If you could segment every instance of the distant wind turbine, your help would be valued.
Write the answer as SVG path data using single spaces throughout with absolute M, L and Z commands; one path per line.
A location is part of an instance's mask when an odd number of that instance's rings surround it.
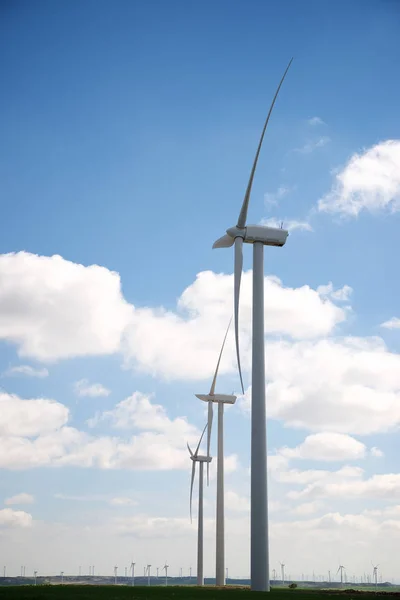
M 150 586 L 150 576 L 151 564 L 148 564 L 147 567 L 148 582 L 148 586 Z
M 207 442 L 207 455 L 210 456 L 210 449 L 211 433 L 213 417 L 213 403 L 217 403 L 218 407 L 217 469 L 217 489 L 216 512 L 216 585 L 221 586 L 225 585 L 225 545 L 224 522 L 224 441 L 223 430 L 224 404 L 234 404 L 236 400 L 236 395 L 216 394 L 215 389 L 219 368 L 223 352 L 231 321 L 230 321 L 223 340 L 210 390 L 208 394 L 196 394 L 196 397 L 208 403 Z M 209 463 L 207 463 L 207 484 L 209 481 Z
M 60 574 L 61 580 L 61 584 L 63 584 L 63 579 L 64 573 L 62 570 Z
M 284 563 L 280 563 L 281 567 L 282 584 L 283 586 L 285 582 L 285 565 Z
M 168 583 L 168 572 L 169 564 L 168 566 L 167 561 L 165 561 L 165 566 L 164 564 L 163 570 L 165 570 L 165 584 L 167 587 Z
M 343 585 L 343 573 L 345 569 L 346 568 L 342 565 L 339 565 L 339 567 L 337 573 L 338 574 L 340 570 L 340 580 L 342 587 Z
M 131 585 L 134 586 L 134 576 L 135 562 L 132 561 L 131 564 Z
M 373 567 L 373 575 L 375 583 L 375 589 L 377 592 L 378 582 L 378 570 L 379 564 L 375 566 L 373 564 L 371 560 L 371 563 Z
M 37 572 L 35 569 L 34 574 L 34 584 L 36 587 L 37 583 Z
M 204 585 L 203 564 L 203 494 L 204 472 L 204 463 L 209 463 L 213 459 L 209 456 L 203 456 L 198 454 L 200 447 L 207 425 L 206 425 L 202 433 L 194 454 L 187 442 L 187 445 L 192 463 L 192 467 L 190 493 L 190 517 L 192 522 L 192 504 L 193 486 L 195 477 L 196 463 L 199 462 L 199 489 L 198 512 L 198 537 L 197 560 L 197 585 L 201 586 Z
M 117 576 L 118 566 L 115 566 L 114 569 L 114 582 L 116 586 L 117 583 Z

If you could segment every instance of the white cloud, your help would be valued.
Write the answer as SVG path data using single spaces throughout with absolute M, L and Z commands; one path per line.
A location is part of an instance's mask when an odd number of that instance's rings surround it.
M 119 275 L 103 267 L 93 265 L 88 267 L 70 262 L 59 256 L 45 257 L 23 252 L 0 255 L 0 338 L 18 344 L 20 356 L 30 356 L 42 361 L 49 361 L 77 356 L 109 354 L 116 352 L 119 348 L 122 334 L 131 316 L 132 307 L 123 299 Z
M 395 501 L 400 499 L 400 474 L 396 473 L 374 475 L 368 479 L 356 478 L 352 480 L 332 481 L 327 480 L 311 483 L 302 490 L 297 492 L 290 492 L 290 497 L 294 499 L 303 498 L 333 497 L 350 499 L 360 497 L 365 498 L 384 499 Z
M 15 511 L 11 509 L 8 508 L 0 510 L 0 528 L 24 528 L 32 526 L 32 517 L 30 514 L 23 511 Z
M 381 324 L 381 328 L 382 327 L 389 329 L 400 329 L 400 318 L 394 317 L 389 320 Z
M 329 284 L 318 286 L 317 291 L 320 295 L 328 297 L 334 301 L 343 302 L 348 302 L 353 292 L 353 290 L 349 285 L 345 284 L 342 288 L 334 289 L 332 282 L 327 283 Z
M 192 535 L 194 528 L 194 521 L 192 524 L 189 518 L 173 517 L 154 517 L 143 514 L 130 517 L 116 518 L 114 522 L 117 530 L 120 534 L 128 534 L 140 538 L 174 538 L 178 536 Z M 204 524 L 206 533 L 210 527 L 210 523 L 207 519 Z
M 289 194 L 292 188 L 283 185 L 278 187 L 278 188 L 275 192 L 265 193 L 264 196 L 264 201 L 266 206 L 276 205 L 281 199 Z
M 137 501 L 131 498 L 127 497 L 115 497 L 110 500 L 110 504 L 113 506 L 119 506 L 117 507 L 124 506 L 133 506 L 137 505 Z
M 316 431 L 327 431 L 354 434 L 366 434 L 392 430 L 400 425 L 400 355 L 389 352 L 381 338 L 367 338 L 347 337 L 340 339 L 330 339 L 290 343 L 286 341 L 269 341 L 266 347 L 267 409 L 269 417 L 281 420 L 288 426 Z M 238 403 L 246 410 L 250 408 L 251 388 Z
M 307 123 L 312 126 L 324 125 L 325 123 L 320 117 L 316 116 L 313 117 L 307 120 Z
M 87 379 L 78 380 L 74 385 L 75 392 L 78 396 L 83 397 L 104 397 L 110 395 L 111 391 L 101 384 L 100 383 L 90 384 Z
M 384 455 L 383 451 L 376 447 L 372 447 L 370 451 L 370 454 L 374 457 L 380 458 L 384 456 Z
M 301 444 L 294 448 L 283 447 L 279 452 L 284 456 L 288 458 L 327 461 L 359 460 L 365 457 L 366 453 L 366 446 L 362 443 L 347 434 L 328 432 L 322 432 L 307 436 Z
M 22 399 L 15 395 L 0 392 L 0 436 L 6 438 L 12 436 L 24 436 L 28 437 L 43 434 L 57 429 L 61 427 L 67 422 L 69 413 L 67 407 L 53 400 L 45 399 Z
M 4 500 L 4 504 L 9 505 L 14 505 L 31 504 L 34 502 L 34 498 L 31 494 L 25 493 L 20 493 Z
M 323 136 L 317 139 L 308 141 L 305 145 L 300 148 L 295 149 L 295 152 L 297 152 L 301 154 L 309 154 L 313 152 L 317 149 L 325 146 L 331 141 L 329 137 L 327 136 Z
M 17 365 L 19 366 L 12 367 L 3 373 L 3 376 L 7 377 L 21 375 L 29 377 L 43 378 L 48 377 L 49 373 L 48 369 L 44 368 L 36 368 L 29 365 Z
M 143 371 L 170 379 L 202 379 L 213 375 L 220 345 L 232 310 L 233 276 L 206 271 L 198 274 L 196 281 L 185 290 L 179 299 L 177 312 L 146 308 L 135 310 L 132 323 L 128 329 L 124 349 L 127 364 L 132 364 Z M 265 278 L 265 333 L 288 336 L 296 339 L 320 337 L 331 333 L 336 325 L 346 320 L 348 312 L 307 285 L 297 288 L 284 287 L 278 278 L 271 276 Z M 241 304 L 241 342 L 244 359 L 250 344 L 252 301 L 252 272 L 247 270 L 242 277 Z M 236 363 L 232 333 L 228 338 L 219 373 L 236 372 Z M 168 342 L 167 349 L 165 343 L 166 338 Z
M 363 210 L 374 212 L 381 210 L 387 210 L 396 211 L 400 209 L 400 140 L 388 140 L 379 143 L 364 151 L 353 155 L 345 166 L 337 172 L 331 191 L 318 201 L 318 210 L 355 217 Z
M 84 468 L 154 470 L 187 469 L 189 464 L 185 442 L 196 443 L 201 433 L 182 416 L 171 420 L 163 407 L 151 403 L 148 397 L 138 392 L 119 404 L 114 409 L 98 416 L 96 421 L 109 420 L 116 428 L 123 429 L 134 428 L 140 430 L 138 434 L 125 437 L 95 436 L 64 425 L 68 415 L 67 407 L 53 402 L 39 400 L 23 401 L 15 397 L 6 397 L 5 410 L 1 413 L 2 403 L 0 395 L 0 468 L 19 469 L 47 466 L 75 466 Z M 237 457 L 233 455 L 229 458 L 231 465 L 227 464 L 227 471 L 237 466 Z M 38 436 L 30 440 L 28 436 Z M 18 410 L 12 405 L 17 404 Z
M 225 506 L 227 510 L 239 512 L 248 512 L 250 509 L 250 502 L 248 497 L 242 496 L 232 490 L 227 490 L 225 493 Z
M 275 218 L 266 218 L 261 221 L 261 224 L 271 227 L 278 228 L 282 225 L 280 224 L 283 223 L 283 228 L 290 232 L 296 230 L 313 231 L 311 224 L 307 221 L 302 221 L 287 219 L 280 221 Z
M 323 506 L 321 502 L 315 501 L 313 502 L 309 502 L 297 505 L 298 506 L 293 507 L 291 512 L 296 515 L 303 516 L 307 516 L 315 513 L 320 510 L 321 507 Z

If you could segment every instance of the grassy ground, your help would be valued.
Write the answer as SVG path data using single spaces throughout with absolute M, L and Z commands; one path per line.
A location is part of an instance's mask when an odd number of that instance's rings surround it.
M 259 592 L 252 592 L 247 588 L 228 587 L 223 589 L 212 587 L 199 588 L 195 586 L 187 587 L 182 586 L 160 587 L 96 586 L 62 585 L 51 585 L 47 586 L 6 586 L 0 588 L 0 600 L 229 600 L 245 600 L 250 600 L 265 593 Z M 336 590 L 332 591 L 299 589 L 294 590 L 274 588 L 269 596 L 273 600 L 336 600 L 340 594 L 341 600 L 350 599 L 364 600 L 362 597 L 372 598 L 376 594 L 369 592 L 354 592 Z M 386 594 L 382 592 L 379 596 L 393 594 Z

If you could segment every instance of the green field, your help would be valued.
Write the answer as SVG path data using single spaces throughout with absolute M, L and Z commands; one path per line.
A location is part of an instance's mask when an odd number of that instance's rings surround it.
M 218 589 L 211 587 L 200 588 L 195 586 L 186 587 L 182 586 L 156 587 L 100 586 L 62 585 L 46 585 L 42 586 L 5 586 L 0 588 L 0 600 L 138 600 L 248 600 L 260 596 L 263 592 L 252 592 L 246 587 L 239 588 L 229 587 Z M 378 596 L 399 596 L 400 592 L 388 591 L 375 593 L 369 592 L 332 590 L 326 591 L 322 590 L 296 589 L 296 590 L 273 588 L 269 596 L 276 600 L 339 600 L 337 596 L 342 596 L 342 600 L 355 598 L 359 600 L 368 599 Z

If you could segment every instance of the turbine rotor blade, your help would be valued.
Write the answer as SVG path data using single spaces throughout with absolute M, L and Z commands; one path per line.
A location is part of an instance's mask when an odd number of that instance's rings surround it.
M 246 223 L 247 217 L 248 208 L 250 197 L 253 180 L 259 156 L 265 133 L 275 103 L 284 80 L 293 60 L 293 57 L 289 63 L 281 79 L 276 91 L 269 110 L 263 129 L 255 157 L 250 176 L 244 199 L 239 216 L 237 224 L 237 227 L 243 229 Z
M 206 424 L 201 435 L 200 439 L 194 454 L 194 457 L 197 457 L 200 446 L 205 432 L 207 427 L 207 424 Z
M 193 487 L 194 483 L 195 473 L 196 462 L 194 461 L 193 460 L 191 477 L 190 496 L 190 518 L 192 524 L 192 503 Z
M 243 262 L 243 238 L 237 237 L 235 240 L 234 274 L 234 312 L 235 334 L 236 351 L 238 367 L 242 391 L 244 395 L 244 388 L 240 361 L 239 340 L 239 301 L 241 281 Z
M 230 326 L 231 324 L 232 318 L 231 318 L 228 325 L 224 338 L 220 352 L 215 372 L 214 376 L 210 390 L 210 395 L 214 395 L 216 382 L 219 368 L 225 344 Z
M 213 249 L 220 248 L 225 248 L 230 247 L 234 244 L 234 239 L 229 235 L 225 234 L 224 236 L 215 241 L 212 247 Z
M 208 403 L 208 412 L 207 433 L 207 455 L 209 458 L 210 454 L 210 451 L 211 433 L 213 417 L 213 404 L 210 400 Z M 208 460 L 207 465 L 207 485 L 209 485 L 209 466 L 210 464 Z
M 193 457 L 193 452 L 190 447 L 187 441 L 187 447 L 189 451 L 191 457 Z

